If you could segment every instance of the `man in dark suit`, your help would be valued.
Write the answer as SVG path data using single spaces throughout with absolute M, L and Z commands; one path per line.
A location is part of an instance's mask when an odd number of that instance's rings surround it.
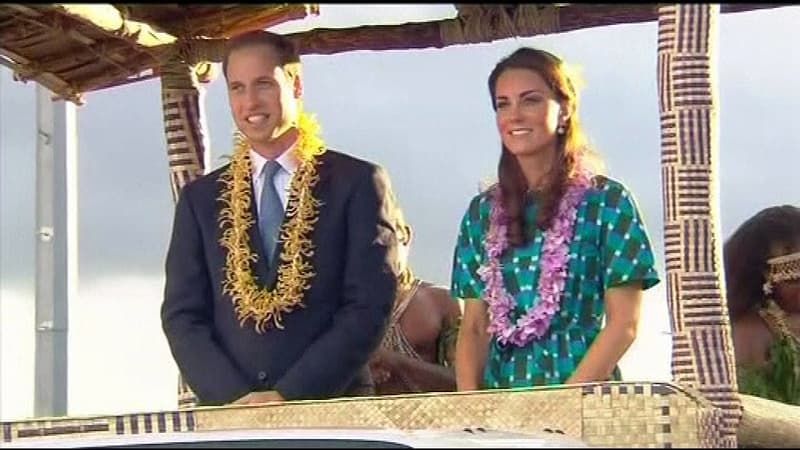
M 291 42 L 279 35 L 258 30 L 229 40 L 223 65 L 233 117 L 244 138 L 234 151 L 231 163 L 184 187 L 177 203 L 171 240 L 167 256 L 165 297 L 161 310 L 162 324 L 174 358 L 182 374 L 202 405 L 262 403 L 273 401 L 326 398 L 373 393 L 367 360 L 378 346 L 385 329 L 395 295 L 397 279 L 397 239 L 392 219 L 393 201 L 388 176 L 379 166 L 323 147 L 301 109 L 302 84 L 299 58 Z

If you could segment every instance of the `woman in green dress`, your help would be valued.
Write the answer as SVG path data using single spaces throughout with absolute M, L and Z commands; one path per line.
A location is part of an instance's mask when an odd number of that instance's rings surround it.
M 472 199 L 462 220 L 454 256 L 451 295 L 466 300 L 456 353 L 456 374 L 458 390 L 519 387 L 619 379 L 617 363 L 636 337 L 642 292 L 659 282 L 646 227 L 632 194 L 621 182 L 599 175 L 597 160 L 588 148 L 578 122 L 578 100 L 574 85 L 559 58 L 545 51 L 523 47 L 499 62 L 488 79 L 489 89 L 502 144 L 497 183 Z
M 724 248 L 724 257 L 728 305 L 732 328 L 740 392 L 800 406 L 800 208 L 788 204 L 764 209 L 746 221 L 731 235 Z

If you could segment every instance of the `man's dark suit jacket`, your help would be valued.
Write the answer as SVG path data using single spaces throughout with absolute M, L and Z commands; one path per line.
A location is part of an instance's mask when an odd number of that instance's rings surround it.
M 331 150 L 320 156 L 319 180 L 314 189 L 315 198 L 322 202 L 313 234 L 314 254 L 311 260 L 316 274 L 303 299 L 304 306 L 282 316 L 284 329 L 270 328 L 258 335 L 251 319 L 240 326 L 230 297 L 222 292 L 226 251 L 220 244 L 221 230 L 217 219 L 222 205 L 219 200 L 222 184 L 218 180 L 226 166 L 186 185 L 177 202 L 171 240 L 167 254 L 165 298 L 161 310 L 162 324 L 173 356 L 184 378 L 196 394 L 201 405 L 226 404 L 252 391 L 275 390 L 287 400 L 329 398 L 354 394 L 373 384 L 366 363 L 382 338 L 395 296 L 397 275 L 395 227 L 392 220 L 394 204 L 388 177 L 382 167 Z M 259 282 L 266 280 L 270 289 L 275 286 L 278 268 L 266 266 L 258 225 L 254 223 L 249 232 L 251 246 L 260 255 L 253 267 Z M 254 199 L 251 203 L 252 218 L 258 218 Z M 283 250 L 279 241 L 275 252 Z

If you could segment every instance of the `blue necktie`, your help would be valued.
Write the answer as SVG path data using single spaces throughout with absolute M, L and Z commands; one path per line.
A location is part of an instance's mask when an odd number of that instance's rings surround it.
M 265 165 L 263 169 L 263 185 L 260 198 L 260 214 L 259 227 L 261 235 L 265 248 L 267 266 L 271 265 L 276 245 L 279 238 L 279 230 L 283 221 L 284 215 L 284 210 L 273 180 L 274 176 L 281 168 L 280 164 L 273 160 L 269 160 Z

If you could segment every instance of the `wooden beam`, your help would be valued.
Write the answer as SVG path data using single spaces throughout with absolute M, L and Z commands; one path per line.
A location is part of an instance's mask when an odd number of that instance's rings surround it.
M 372 50 L 376 51 L 446 47 L 441 38 L 441 27 L 445 24 L 459 19 L 445 19 L 445 20 L 394 25 L 380 25 L 335 29 L 320 28 L 307 31 L 288 34 L 287 36 L 294 41 L 300 54 L 318 54 L 323 55 L 360 50 Z M 566 32 L 584 28 L 651 21 L 657 19 L 656 4 L 634 5 L 611 5 L 575 4 L 560 7 L 559 27 L 557 32 Z M 187 56 L 187 63 L 193 64 L 204 61 L 222 62 L 225 39 L 193 39 L 179 43 L 184 47 L 183 54 Z M 722 6 L 722 12 L 741 12 L 765 8 L 774 8 L 786 5 L 778 4 L 729 4 Z M 153 53 L 160 61 L 176 50 L 173 45 L 162 45 L 153 49 Z
M 107 86 L 111 84 L 121 85 L 128 83 L 124 80 L 139 81 L 138 75 L 152 68 L 148 55 L 141 55 L 134 58 L 130 63 L 131 66 L 136 66 L 141 67 L 139 71 L 132 73 L 128 71 L 112 70 L 110 67 L 105 69 L 94 67 L 92 71 L 87 71 L 80 76 L 75 84 L 77 91 L 83 93 L 92 91 L 101 86 Z
M 16 80 L 24 82 L 30 81 L 34 81 L 41 84 L 62 98 L 73 102 L 79 105 L 84 103 L 79 92 L 75 87 L 65 80 L 50 72 L 43 71 L 32 61 L 7 49 L 0 48 L 0 63 L 13 71 Z
M 13 72 L 17 70 L 18 66 L 18 64 L 17 64 L 8 57 L 4 55 L 2 50 L 0 50 L 0 65 L 2 65 L 8 68 Z
M 95 66 L 98 59 L 130 75 L 136 74 L 142 70 L 140 65 L 132 66 L 132 61 L 136 53 L 132 52 L 129 43 L 117 41 L 115 42 L 94 42 L 83 46 L 87 51 L 77 52 L 69 52 L 54 58 L 48 58 L 42 61 L 41 66 L 45 70 L 64 75 L 78 68 L 78 66 L 87 65 Z M 150 58 L 151 64 L 156 64 L 155 60 Z M 140 53 L 140 55 L 144 55 L 151 56 L 145 53 Z
M 136 45 L 146 48 L 175 42 L 177 38 L 167 33 L 155 31 L 150 25 L 124 19 L 118 10 L 109 4 L 55 4 L 54 6 L 60 13 L 84 22 L 117 39 L 124 39 Z
M 24 15 L 16 15 L 14 18 L 24 23 L 32 25 L 38 29 L 36 33 L 29 33 L 24 39 L 30 39 L 34 37 L 44 38 L 45 33 L 54 29 L 58 29 L 62 28 L 62 22 L 55 20 L 52 16 L 48 16 L 40 13 L 38 16 Z M 29 44 L 22 44 L 27 46 Z
M 139 68 L 133 68 L 128 66 L 128 62 L 131 58 L 132 49 L 130 43 L 117 41 L 98 41 L 82 34 L 78 31 L 74 29 L 67 30 L 67 35 L 83 44 L 86 49 L 96 57 L 101 59 L 130 74 L 137 72 Z M 126 53 L 123 56 L 122 52 Z
M 137 48 L 130 42 L 120 39 L 116 39 L 105 41 L 98 41 L 75 28 L 75 23 L 63 16 L 49 17 L 43 15 L 37 18 L 27 17 L 20 17 L 25 21 L 41 27 L 42 31 L 22 39 L 8 39 L 8 46 L 16 50 L 21 51 L 26 48 L 50 42 L 56 34 L 60 37 L 65 36 L 80 44 L 82 51 L 61 47 L 56 49 L 59 53 L 55 56 L 51 55 L 38 55 L 38 70 L 55 73 L 59 73 L 65 70 L 65 65 L 72 65 L 76 61 L 87 63 L 99 59 L 121 70 L 130 75 L 140 71 L 140 67 L 128 67 L 127 63 L 131 58 L 131 53 L 137 52 Z
M 28 22 L 20 20 L 18 14 L 13 16 L 7 16 L 7 20 L 0 24 L 0 42 L 2 42 L 4 46 L 7 46 L 9 40 L 15 40 L 24 39 L 40 32 L 39 26 L 31 26 Z
M 743 417 L 738 427 L 737 438 L 739 447 L 750 448 L 800 448 L 800 407 L 739 393 L 743 408 Z
M 430 48 L 442 48 L 452 44 L 443 43 L 441 36 L 441 28 L 461 20 L 457 18 L 437 21 L 391 25 L 364 26 L 341 29 L 316 29 L 287 35 L 295 41 L 301 54 L 315 54 L 326 55 L 359 50 L 372 50 L 376 51 Z M 657 19 L 657 4 L 571 4 L 558 7 L 558 28 L 554 33 L 561 33 L 582 29 L 623 24 L 649 22 Z M 759 9 L 788 6 L 784 4 L 722 4 L 722 13 L 741 12 Z M 535 36 L 539 33 L 523 30 L 519 37 Z M 496 39 L 514 37 L 511 33 L 497 35 Z
M 47 29 L 40 28 L 38 31 L 24 36 L 10 37 L 3 36 L 1 41 L 3 47 L 13 48 L 17 49 L 26 48 L 43 44 L 48 42 Z M 25 22 L 30 19 L 24 18 Z
M 86 90 L 101 89 L 108 85 L 119 85 L 140 80 L 139 74 L 149 68 L 158 73 L 157 63 L 179 50 L 189 65 L 204 61 L 221 62 L 225 39 L 195 39 L 180 41 L 166 33 L 157 33 L 148 25 L 123 19 L 118 10 L 110 5 L 56 5 L 56 9 L 65 17 L 81 21 L 122 42 L 131 42 L 133 48 L 153 58 L 154 63 L 137 56 L 133 64 L 122 63 L 131 57 L 117 52 L 106 52 L 102 55 L 121 72 L 116 79 L 104 78 L 99 74 L 81 82 L 81 88 Z M 297 43 L 300 54 L 333 54 L 357 50 L 383 50 L 441 48 L 451 45 L 442 42 L 441 27 L 460 18 L 437 21 L 391 25 L 365 26 L 343 29 L 318 29 L 286 35 Z M 614 5 L 570 4 L 558 8 L 559 15 L 557 33 L 593 27 L 657 20 L 656 5 Z M 15 69 L 70 99 L 76 98 L 75 85 L 28 62 L 19 61 Z M 6 5 L 26 16 L 27 21 L 42 27 L 51 26 L 43 18 L 42 6 Z M 722 13 L 732 13 L 787 6 L 783 4 L 722 4 Z M 111 7 L 116 14 L 107 14 L 105 19 L 95 23 L 92 18 L 98 7 Z M 93 40 L 84 34 L 72 36 L 80 41 Z M 537 33 L 522 31 L 521 36 L 533 36 Z M 254 27 L 263 17 L 249 23 Z M 2 49 L 11 59 L 15 59 L 6 49 Z M 494 39 L 512 37 L 508 34 Z
M 263 6 L 243 5 L 221 9 L 210 14 L 183 16 L 157 22 L 158 26 L 178 36 L 189 38 L 200 36 L 215 38 L 224 38 L 248 31 L 267 28 L 282 23 L 293 20 L 303 19 L 310 14 L 318 14 L 318 6 L 309 4 L 280 4 Z
M 2 6 L 4 6 L 9 8 L 21 12 L 21 13 L 31 17 L 39 17 L 42 13 L 33 8 L 24 5 L 16 4 L 7 4 Z
M 151 51 L 155 58 L 162 63 L 171 59 L 176 52 L 180 54 L 186 64 L 193 65 L 202 62 L 221 62 L 223 57 L 225 43 L 228 39 L 220 38 L 198 38 L 182 40 L 175 44 L 165 45 L 153 48 Z
M 160 72 L 152 69 L 128 78 L 114 80 L 107 83 L 98 85 L 84 92 L 95 92 L 116 87 L 160 77 Z

